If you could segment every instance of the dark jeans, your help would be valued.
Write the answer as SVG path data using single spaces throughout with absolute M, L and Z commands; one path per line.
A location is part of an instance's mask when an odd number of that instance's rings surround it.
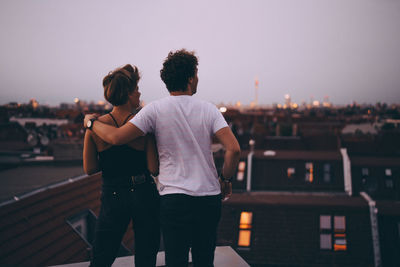
M 221 195 L 196 197 L 183 194 L 170 194 L 161 196 L 160 207 L 160 217 L 166 256 L 166 265 L 169 267 L 179 267 L 188 266 L 188 258 L 189 248 L 191 247 L 193 266 L 206 267 L 213 266 L 217 229 L 221 214 Z
M 133 228 L 135 241 L 135 266 L 140 267 L 145 267 L 156 266 L 156 258 L 159 247 L 160 239 L 159 212 L 159 195 L 154 183 L 150 182 L 133 186 L 120 188 L 114 187 L 103 187 L 101 202 L 101 210 L 96 224 L 95 237 L 93 248 L 93 258 L 91 262 L 91 266 L 111 266 L 117 255 L 124 234 L 130 221 L 133 220 Z

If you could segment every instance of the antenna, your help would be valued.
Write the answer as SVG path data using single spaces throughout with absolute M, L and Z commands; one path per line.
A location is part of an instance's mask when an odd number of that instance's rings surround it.
M 255 100 L 254 102 L 255 106 L 258 106 L 258 91 L 259 81 L 257 76 L 256 75 L 255 82 Z

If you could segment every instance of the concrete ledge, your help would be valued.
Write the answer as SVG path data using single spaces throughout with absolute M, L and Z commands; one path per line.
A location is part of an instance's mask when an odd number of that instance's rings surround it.
M 227 246 L 222 247 L 217 247 L 216 249 L 214 263 L 215 267 L 250 267 L 231 247 Z M 121 257 L 116 259 L 112 266 L 115 267 L 130 267 L 134 266 L 134 256 L 129 256 L 125 257 Z M 62 265 L 52 266 L 55 267 L 85 267 L 89 266 L 89 262 L 81 262 L 77 263 Z M 165 266 L 165 257 L 164 252 L 159 252 L 157 256 L 157 266 Z M 189 253 L 189 260 L 191 263 L 191 256 Z

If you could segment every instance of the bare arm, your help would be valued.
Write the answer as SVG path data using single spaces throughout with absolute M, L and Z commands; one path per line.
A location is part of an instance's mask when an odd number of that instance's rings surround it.
M 92 135 L 90 131 L 86 131 L 84 139 L 83 158 L 83 168 L 85 173 L 89 175 L 93 174 L 99 171 L 100 170 L 97 149 L 96 145 L 92 138 Z
M 215 135 L 219 141 L 225 148 L 226 151 L 224 157 L 224 163 L 222 173 L 225 178 L 230 178 L 234 175 L 239 161 L 240 155 L 240 147 L 238 142 L 229 127 L 224 127 L 216 132 Z
M 108 143 L 114 145 L 120 145 L 125 144 L 145 134 L 142 131 L 132 123 L 125 123 L 122 127 L 118 128 L 101 122 L 96 120 L 93 125 L 92 129 L 96 134 L 98 136 L 103 140 Z M 85 115 L 84 123 L 85 127 L 87 123 L 91 118 L 95 118 L 96 116 L 92 114 L 89 115 Z
M 147 135 L 146 138 L 146 153 L 148 169 L 152 175 L 157 176 L 159 173 L 159 162 L 157 149 L 155 139 L 153 135 Z

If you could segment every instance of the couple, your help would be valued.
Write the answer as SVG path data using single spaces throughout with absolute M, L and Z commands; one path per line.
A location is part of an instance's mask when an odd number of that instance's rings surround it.
M 111 113 L 97 118 L 95 115 L 85 115 L 84 125 L 90 130 L 86 132 L 84 147 L 84 168 L 87 173 L 103 170 L 102 204 L 96 229 L 92 266 L 109 266 L 113 263 L 123 235 L 127 226 L 132 218 L 135 238 L 135 266 L 155 266 L 157 253 L 159 246 L 159 223 L 162 230 L 167 267 L 188 266 L 188 250 L 192 247 L 192 258 L 194 266 L 204 267 L 213 265 L 217 228 L 221 213 L 221 198 L 231 195 L 231 179 L 239 162 L 240 147 L 222 115 L 214 105 L 191 97 L 196 93 L 198 80 L 197 71 L 198 60 L 194 53 L 183 49 L 170 53 L 164 62 L 160 75 L 171 95 L 146 105 L 135 117 L 131 112 L 139 105 L 138 81 L 140 77 L 137 68 L 127 65 L 107 75 L 103 81 L 105 99 L 115 106 Z M 212 139 L 214 135 L 226 149 L 222 173 L 219 180 L 214 163 L 211 149 Z M 159 195 L 150 173 L 159 177 Z

